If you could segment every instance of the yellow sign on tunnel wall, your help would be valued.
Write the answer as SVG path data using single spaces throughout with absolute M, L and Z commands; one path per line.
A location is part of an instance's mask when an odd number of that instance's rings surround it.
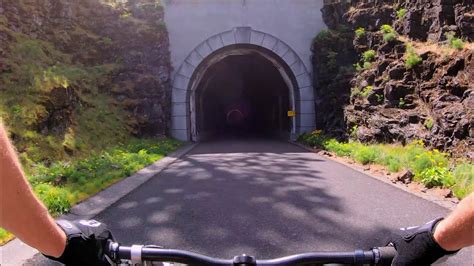
M 288 111 L 288 117 L 295 117 L 296 116 L 296 112 L 294 111 Z

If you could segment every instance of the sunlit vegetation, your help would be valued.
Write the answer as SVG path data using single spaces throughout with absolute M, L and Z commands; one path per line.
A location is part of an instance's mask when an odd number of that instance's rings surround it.
M 76 203 L 85 199 L 99 192 L 109 186 L 160 159 L 180 146 L 182 142 L 166 139 L 161 140 L 143 139 L 131 139 L 126 144 L 122 144 L 105 150 L 99 153 L 91 154 L 85 158 L 76 160 L 62 161 L 57 161 L 53 163 L 39 163 L 29 169 L 28 179 L 35 193 L 42 201 L 48 209 L 51 214 L 56 216 L 66 212 Z M 12 235 L 0 228 L 0 244 L 12 238 Z
M 408 10 L 404 8 L 400 8 L 400 9 L 396 11 L 396 14 L 397 18 L 401 20 L 402 19 L 404 19 L 408 11 Z
M 356 141 L 342 142 L 325 136 L 320 130 L 310 133 L 301 135 L 298 140 L 307 145 L 324 149 L 342 157 L 349 157 L 361 164 L 376 164 L 385 166 L 389 172 L 395 173 L 405 169 L 412 171 L 414 175 L 414 179 L 422 183 L 428 187 L 444 187 L 452 189 L 454 193 L 458 198 L 462 198 L 474 191 L 474 164 L 465 162 L 461 162 L 457 163 L 446 154 L 435 149 L 431 150 L 427 149 L 422 141 L 416 141 L 404 146 L 395 144 L 366 144 Z
M 360 38 L 361 37 L 365 36 L 366 32 L 364 28 L 360 27 L 361 28 L 357 28 L 355 31 L 355 35 Z
M 416 52 L 411 45 L 407 45 L 406 53 L 405 58 L 405 66 L 409 69 L 410 69 L 421 63 L 423 61 L 422 59 Z
M 376 55 L 376 51 L 374 50 L 368 50 L 363 53 L 363 57 L 365 62 L 370 62 L 374 61 Z
M 398 35 L 396 31 L 394 30 L 392 26 L 385 24 L 383 25 L 382 25 L 380 29 L 383 34 L 383 39 L 385 42 L 389 42 L 394 40 L 397 39 Z
M 457 50 L 462 50 L 464 47 L 464 43 L 460 38 L 456 38 L 454 32 L 446 32 L 445 35 L 446 38 L 450 47 Z

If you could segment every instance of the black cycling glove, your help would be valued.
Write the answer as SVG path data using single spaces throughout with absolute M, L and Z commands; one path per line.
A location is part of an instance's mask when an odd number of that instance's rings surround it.
M 395 266 L 402 266 L 418 265 L 416 266 L 430 265 L 442 257 L 457 252 L 449 252 L 443 249 L 435 240 L 433 234 L 435 227 L 443 218 L 441 218 L 427 223 L 421 226 L 402 228 L 399 233 L 392 234 L 390 241 L 394 246 L 398 253 L 394 259 L 392 265 Z
M 107 243 L 107 240 L 114 240 L 114 239 L 111 233 L 104 224 L 94 220 L 82 220 L 74 221 L 58 220 L 56 222 L 59 226 L 66 234 L 67 238 L 67 242 L 65 250 L 61 257 L 57 258 L 46 256 L 50 259 L 57 261 L 69 266 L 81 265 L 100 266 L 110 266 L 110 264 L 105 257 L 104 253 L 104 249 Z

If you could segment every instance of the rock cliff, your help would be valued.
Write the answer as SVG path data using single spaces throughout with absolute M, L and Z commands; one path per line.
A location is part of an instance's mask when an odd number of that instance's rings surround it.
M 316 38 L 313 47 L 316 91 L 319 98 L 318 109 L 333 115 L 318 121 L 318 127 L 333 135 L 343 138 L 352 138 L 367 142 L 397 142 L 404 143 L 415 140 L 424 140 L 428 146 L 451 152 L 458 156 L 474 157 L 474 54 L 472 42 L 474 29 L 474 10 L 471 1 L 433 1 L 413 0 L 411 1 L 357 1 L 327 4 L 322 10 L 329 30 Z M 333 43 L 331 51 L 326 49 L 328 43 Z M 353 64 L 357 67 L 350 71 Z M 453 47 L 452 40 L 457 42 Z

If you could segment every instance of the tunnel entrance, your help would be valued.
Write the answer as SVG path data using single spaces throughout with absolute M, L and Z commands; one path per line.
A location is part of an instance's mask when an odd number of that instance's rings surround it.
M 290 91 L 279 70 L 267 59 L 257 53 L 241 55 L 231 55 L 226 57 L 209 67 L 196 87 L 195 96 L 196 120 L 196 129 L 199 140 L 208 140 L 213 138 L 228 137 L 238 138 L 245 137 L 288 138 L 291 128 L 291 120 L 288 116 L 288 112 L 291 108 Z

